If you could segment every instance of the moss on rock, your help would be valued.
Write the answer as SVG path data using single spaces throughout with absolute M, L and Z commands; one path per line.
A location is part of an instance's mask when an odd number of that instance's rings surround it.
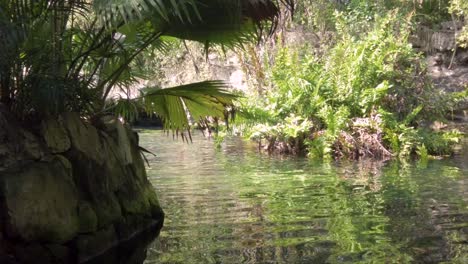
M 94 210 L 91 205 L 87 202 L 81 202 L 78 207 L 79 227 L 79 232 L 82 233 L 89 233 L 94 232 L 97 230 L 98 224 L 98 219 L 96 214 Z
M 77 212 L 78 202 L 77 190 L 72 178 L 71 171 L 71 165 L 64 157 L 56 156 L 49 162 L 37 162 L 31 163 L 20 170 L 14 169 L 4 173 L 0 179 L 0 184 L 4 198 L 5 207 L 8 212 L 6 224 L 8 236 L 15 237 L 28 241 L 40 241 L 56 243 L 66 242 L 76 236 L 79 226 L 78 216 Z
M 81 261 L 89 259 L 146 230 L 159 230 L 162 226 L 164 216 L 154 189 L 148 179 L 138 145 L 138 137 L 132 130 L 115 119 L 107 118 L 96 125 L 81 119 L 79 115 L 74 113 L 67 113 L 55 120 L 44 121 L 41 125 L 40 131 L 30 131 L 13 122 L 3 122 L 12 118 L 0 110 L 0 124 L 11 126 L 0 132 L 0 159 L 3 163 L 0 172 L 0 242 L 5 241 L 9 247 L 0 247 L 0 253 L 15 256 L 17 260 L 33 263 L 37 259 L 54 261 L 71 257 Z M 24 256 L 22 260 L 18 254 L 28 254 L 32 257 Z

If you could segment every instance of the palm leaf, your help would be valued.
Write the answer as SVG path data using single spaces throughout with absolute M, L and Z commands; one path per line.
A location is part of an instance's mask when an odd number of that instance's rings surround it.
M 163 89 L 155 87 L 143 89 L 141 99 L 147 111 L 156 115 L 162 119 L 164 124 L 165 129 L 176 131 L 180 131 L 189 129 L 189 120 L 187 116 L 187 112 L 191 114 L 194 119 L 198 121 L 203 118 L 210 117 L 224 118 L 226 107 L 232 106 L 234 99 L 238 97 L 230 93 L 225 90 L 226 85 L 220 81 L 207 81 L 203 82 L 195 83 L 169 88 Z
M 197 15 L 195 0 L 113 0 L 93 0 L 93 6 L 95 11 L 105 25 L 113 27 L 122 24 L 122 22 L 128 23 L 128 22 L 141 20 L 150 17 L 158 21 L 168 21 L 172 18 L 175 18 L 182 22 L 187 22 L 192 21 L 192 15 Z M 189 10 L 193 10 L 190 13 Z
M 259 39 L 264 32 L 272 33 L 278 24 L 280 12 L 277 4 L 282 3 L 292 9 L 294 8 L 294 0 L 174 0 L 94 0 L 93 5 L 96 13 L 107 26 L 118 27 L 137 22 L 150 21 L 154 32 L 160 32 L 167 36 L 171 36 L 183 39 L 197 41 L 210 45 L 215 44 L 226 46 L 230 48 L 240 46 L 244 43 Z
M 197 9 L 202 19 L 194 21 L 188 24 L 172 19 L 168 21 L 164 27 L 164 34 L 183 39 L 196 41 L 204 43 L 208 46 L 214 44 L 225 46 L 231 48 L 240 46 L 244 43 L 251 42 L 259 39 L 264 31 L 265 26 L 270 26 L 270 33 L 276 26 L 278 22 L 279 10 L 272 0 L 230 0 L 226 1 L 214 0 L 200 0 Z

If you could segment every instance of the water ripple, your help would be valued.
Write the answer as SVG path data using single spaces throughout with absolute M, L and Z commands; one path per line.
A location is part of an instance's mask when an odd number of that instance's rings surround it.
M 236 138 L 227 141 L 220 151 L 216 149 L 211 141 L 195 135 L 193 145 L 170 140 L 160 132 L 141 133 L 141 144 L 150 151 L 157 153 L 157 157 L 149 157 L 151 167 L 147 172 L 159 195 L 160 201 L 166 212 L 166 222 L 160 236 L 153 244 L 149 251 L 146 263 L 204 263 L 437 263 L 441 262 L 468 263 L 468 169 L 452 161 L 430 161 L 427 166 L 373 163 L 328 163 L 312 162 L 306 159 L 262 156 L 256 152 L 256 147 Z

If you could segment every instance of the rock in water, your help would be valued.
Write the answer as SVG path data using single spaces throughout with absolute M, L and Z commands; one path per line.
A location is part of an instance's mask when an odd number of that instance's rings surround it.
M 143 160 L 139 151 L 137 135 L 128 127 L 112 117 L 102 118 L 100 127 L 81 119 L 77 113 L 66 113 L 56 119 L 43 121 L 38 132 L 23 128 L 0 103 L 0 183 L 0 260 L 5 260 L 22 263 L 64 263 L 88 260 L 103 253 L 107 250 L 147 230 L 157 233 L 162 226 L 164 214 L 160 206 L 154 189 L 148 180 Z

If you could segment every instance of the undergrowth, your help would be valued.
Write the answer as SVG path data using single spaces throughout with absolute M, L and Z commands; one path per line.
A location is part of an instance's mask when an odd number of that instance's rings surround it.
M 347 30 L 348 18 L 341 13 L 335 13 L 337 40 L 336 44 L 322 56 L 318 57 L 299 49 L 293 50 L 283 47 L 277 52 L 274 64 L 268 69 L 266 78 L 269 82 L 270 87 L 263 95 L 251 96 L 240 101 L 237 123 L 238 130 L 248 137 L 261 143 L 265 149 L 271 152 L 290 153 L 307 153 L 310 157 L 329 158 L 345 157 L 355 159 L 368 157 L 377 158 L 389 158 L 393 157 L 408 158 L 414 156 L 421 157 L 451 155 L 454 144 L 460 139 L 461 135 L 458 131 L 433 131 L 430 127 L 431 122 L 441 119 L 453 102 L 448 96 L 435 89 L 425 75 L 425 66 L 422 62 L 421 57 L 409 44 L 408 39 L 411 28 L 411 16 L 401 16 L 397 9 L 385 15 L 373 17 L 375 21 L 368 32 L 356 36 L 355 32 Z

